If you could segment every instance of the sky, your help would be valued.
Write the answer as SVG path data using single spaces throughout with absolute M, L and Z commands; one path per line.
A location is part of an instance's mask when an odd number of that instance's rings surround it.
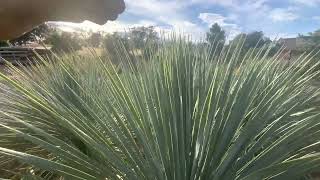
M 109 32 L 124 31 L 131 27 L 138 26 L 155 26 L 158 31 L 173 31 L 186 34 L 190 34 L 196 39 L 201 39 L 209 29 L 212 24 L 217 23 L 226 31 L 228 39 L 231 39 L 241 32 L 263 31 L 271 39 L 283 37 L 293 37 L 299 34 L 305 34 L 320 29 L 320 0 L 125 0 L 126 4 L 126 9 L 124 13 L 120 15 L 116 21 L 111 21 L 102 26 L 97 25 L 87 21 L 81 24 L 65 24 L 65 28 L 76 26 L 82 28 L 86 28 L 94 31 L 96 30 Z

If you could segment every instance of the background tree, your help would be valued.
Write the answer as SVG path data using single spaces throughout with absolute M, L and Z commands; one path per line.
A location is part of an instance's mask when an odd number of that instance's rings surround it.
M 298 51 L 301 52 L 309 52 L 319 47 L 320 43 L 320 29 L 313 32 L 308 33 L 308 35 L 304 35 L 300 34 L 299 33 L 298 38 L 302 43 L 299 43 Z
M 209 30 L 210 31 L 206 33 L 206 40 L 209 45 L 215 49 L 211 52 L 211 53 L 212 58 L 215 54 L 213 53 L 217 52 L 216 53 L 221 51 L 225 43 L 226 39 L 225 31 L 216 23 L 214 24 L 213 24 Z
M 29 32 L 28 32 L 17 38 L 12 40 L 10 40 L 10 43 L 14 45 L 24 45 L 30 42 L 37 42 L 42 41 L 46 38 L 50 31 L 50 27 L 46 24 L 45 23 L 38 26 Z
M 146 27 L 142 26 L 141 27 L 137 27 L 131 28 L 129 34 L 127 35 L 131 42 L 135 48 L 142 49 L 146 47 L 146 44 L 155 43 L 157 43 L 159 39 L 158 34 L 155 30 L 154 26 L 150 26 Z
M 253 32 L 248 34 L 246 40 L 245 44 L 245 48 L 253 48 L 255 47 L 260 48 L 266 44 L 271 43 L 271 40 L 267 37 L 265 37 L 263 32 L 261 31 L 255 31 Z
M 137 27 L 130 29 L 130 32 L 126 35 L 126 39 L 128 39 L 129 44 L 133 50 L 139 51 L 141 52 L 139 52 L 145 60 L 151 59 L 149 58 L 151 51 L 157 50 L 159 42 L 159 37 L 157 32 L 156 31 L 154 26 L 142 27 L 144 26 L 141 27 Z
M 100 46 L 102 42 L 103 38 L 103 37 L 102 33 L 98 32 L 94 33 L 91 33 L 91 34 L 88 39 L 89 46 L 95 47 L 96 48 Z
M 231 44 L 235 45 L 241 42 L 242 40 L 243 42 L 247 35 L 246 33 L 245 33 L 241 33 L 237 35 L 234 37 L 235 38 L 230 41 L 230 46 Z
M 82 46 L 81 40 L 75 34 L 67 32 L 62 32 L 55 30 L 56 31 L 52 31 L 48 36 L 45 41 L 45 43 L 52 46 L 52 50 L 56 52 L 68 52 L 73 51 L 80 50 Z
M 129 32 L 123 33 L 119 33 L 109 34 L 104 37 L 103 41 L 103 45 L 106 49 L 109 57 L 113 63 L 117 65 L 120 63 L 119 56 L 128 55 L 126 58 L 129 57 L 131 62 L 134 68 L 139 59 L 148 60 L 150 59 L 150 54 L 158 49 L 159 41 L 159 37 L 153 26 L 147 27 L 137 27 L 131 28 Z M 105 53 L 102 57 L 106 57 Z
M 206 36 L 206 40 L 209 44 L 213 45 L 215 43 L 224 44 L 226 40 L 225 31 L 216 23 L 214 24 L 213 24 L 209 30 L 209 32 L 207 32 Z
M 242 49 L 240 53 L 240 57 L 243 57 L 247 52 L 258 53 L 261 48 L 267 45 L 269 45 L 271 46 L 268 55 L 271 56 L 278 52 L 281 47 L 281 45 L 274 43 L 269 39 L 271 38 L 266 37 L 262 31 L 253 31 L 255 32 L 247 33 L 241 33 L 236 36 L 235 37 L 234 39 L 230 41 L 229 46 L 233 46 L 231 47 L 231 51 L 235 50 L 235 49 L 239 43 L 240 44 L 242 45 Z M 269 49 L 265 48 L 262 50 L 265 51 L 261 54 L 265 54 L 265 52 Z
M 308 34 L 311 36 L 314 37 L 320 37 L 320 29 L 317 30 Z
M 248 50 L 252 48 L 260 48 L 266 44 L 273 42 L 267 37 L 265 37 L 263 32 L 261 31 L 255 31 L 247 34 L 246 33 L 242 33 L 236 36 L 232 41 L 233 41 L 232 43 L 236 45 L 238 42 L 243 40 L 243 49 Z
M 130 37 L 131 33 L 127 33 L 123 34 L 119 33 L 114 33 L 112 34 L 108 34 L 104 37 L 103 42 L 103 46 L 106 50 L 102 56 L 103 58 L 107 57 L 110 58 L 111 62 L 118 67 L 118 72 L 121 73 L 123 68 L 130 68 L 127 60 L 129 60 L 132 66 L 130 66 L 136 68 L 137 58 L 136 53 L 133 53 L 137 51 L 142 52 L 144 51 L 139 49 L 138 49 L 134 46 L 131 38 Z M 126 61 L 122 60 L 126 58 Z M 141 56 L 138 57 L 141 58 Z
M 107 50 L 103 52 L 108 54 L 108 56 L 113 63 L 113 64 L 117 64 L 121 61 L 118 61 L 116 57 L 118 57 L 117 49 L 117 45 L 116 42 L 121 39 L 123 38 L 116 33 L 112 34 L 109 34 L 104 37 L 103 42 L 103 47 Z M 103 54 L 103 57 L 106 57 L 107 55 L 107 54 Z

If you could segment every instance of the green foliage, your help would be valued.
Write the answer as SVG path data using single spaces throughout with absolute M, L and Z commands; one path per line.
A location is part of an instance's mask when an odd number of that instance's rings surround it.
M 65 32 L 61 32 L 54 30 L 56 31 L 52 31 L 48 36 L 45 41 L 45 43 L 51 45 L 52 47 L 52 51 L 57 52 L 68 52 L 73 51 L 80 50 L 82 46 L 81 39 L 78 38 L 76 34 Z
M 143 27 L 137 27 L 131 28 L 127 36 L 130 40 L 132 42 L 132 46 L 139 49 L 144 49 L 146 44 L 155 43 L 157 43 L 159 39 L 158 34 L 155 30 L 153 26 L 146 27 L 142 26 Z
M 122 34 L 117 33 L 109 34 L 104 37 L 103 43 L 103 47 L 107 50 L 103 56 L 107 53 L 113 63 L 117 64 L 121 63 L 121 59 L 118 58 L 120 54 L 124 54 L 121 50 L 125 50 L 127 53 L 131 63 L 136 64 L 137 59 L 141 59 L 145 61 L 149 60 L 151 58 L 151 54 L 158 50 L 159 45 L 160 41 L 158 34 L 154 29 L 154 27 L 138 27 L 132 28 L 129 32 Z
M 0 40 L 0 47 L 8 47 L 9 45 L 10 44 L 6 41 Z
M 113 34 L 107 35 L 106 35 L 103 40 L 103 47 L 105 48 L 105 52 L 104 50 L 102 57 L 110 60 L 114 65 L 118 65 L 121 63 L 121 59 L 118 58 L 120 53 L 119 50 L 121 48 L 118 48 L 119 44 L 118 42 L 121 41 L 124 46 L 125 52 L 129 52 L 129 46 L 128 41 L 127 39 L 122 37 L 116 33 Z
M 137 65 L 138 71 L 130 66 L 119 75 L 111 62 L 102 61 L 97 56 L 81 57 L 74 55 L 59 57 L 55 63 L 45 62 L 29 70 L 22 67 L 22 70 L 12 67 L 12 71 L 19 74 L 19 78 L 13 79 L 1 74 L 0 149 L 0 163 L 5 165 L 13 159 L 20 160 L 22 169 L 34 173 L 30 175 L 49 179 L 56 175 L 68 179 L 140 179 L 157 179 L 161 180 L 200 179 L 226 180 L 235 179 L 247 180 L 276 179 L 296 179 L 320 167 L 319 141 L 320 137 L 319 108 L 313 105 L 320 91 L 312 86 L 310 81 L 315 76 L 319 75 L 319 71 L 314 71 L 313 62 L 309 56 L 304 57 L 291 66 L 283 65 L 276 55 L 270 58 L 247 53 L 243 59 L 238 57 L 239 48 L 232 52 L 225 50 L 217 61 L 209 61 L 209 50 L 205 48 L 199 49 L 180 39 L 174 39 L 169 43 L 162 43 L 161 48 L 150 56 L 150 61 Z M 117 54 L 117 59 L 130 63 L 127 52 Z
M 236 36 L 233 40 L 234 42 L 232 43 L 237 44 L 244 38 L 245 38 L 244 40 L 243 47 L 241 47 L 245 50 L 248 50 L 252 48 L 260 48 L 267 44 L 270 44 L 271 42 L 271 40 L 269 38 L 265 37 L 262 31 L 255 31 L 248 34 L 242 33 Z
M 142 56 L 144 60 L 148 60 L 150 57 L 150 52 L 158 48 L 159 43 L 159 39 L 158 32 L 156 32 L 154 27 L 153 26 L 145 27 L 141 26 L 143 27 L 137 27 L 131 28 L 129 32 L 125 35 L 126 47 L 130 47 L 130 49 L 135 50 L 136 50 L 136 53 L 141 55 Z
M 222 44 L 222 45 L 224 44 L 226 39 L 225 32 L 216 22 L 215 24 L 213 24 L 209 30 L 209 32 L 207 32 L 206 36 L 206 40 L 208 43 L 213 45 L 218 44 Z
M 97 32 L 98 33 L 91 33 L 91 35 L 89 37 L 87 41 L 88 41 L 88 45 L 96 48 L 99 47 L 100 47 L 100 46 L 102 42 L 103 37 L 101 33 Z
M 320 29 L 317 30 L 308 34 L 311 36 L 314 37 L 319 37 L 320 35 Z
M 208 44 L 212 47 L 217 47 L 216 51 L 211 51 L 211 59 L 215 57 L 215 56 L 219 56 L 219 51 L 220 53 L 225 44 L 226 38 L 225 31 L 216 23 L 214 24 L 213 24 L 209 30 L 210 31 L 206 33 L 206 40 Z
M 297 51 L 302 52 L 310 52 L 318 48 L 319 48 L 320 40 L 320 30 L 317 30 L 317 31 L 309 33 L 309 36 L 307 36 L 299 34 L 298 39 L 302 43 L 298 44 L 300 45 L 297 50 Z

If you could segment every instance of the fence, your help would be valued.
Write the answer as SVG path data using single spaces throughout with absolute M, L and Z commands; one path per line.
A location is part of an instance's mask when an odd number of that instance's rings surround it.
M 40 56 L 45 55 L 49 53 L 49 50 L 45 48 L 38 48 L 18 47 L 0 47 L 0 64 L 4 64 L 6 60 L 7 61 L 13 64 L 28 64 L 31 62 L 40 55 Z

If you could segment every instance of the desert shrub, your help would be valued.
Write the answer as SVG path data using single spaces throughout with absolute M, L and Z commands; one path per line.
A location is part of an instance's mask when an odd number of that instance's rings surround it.
M 137 65 L 138 70 L 129 67 L 119 75 L 112 63 L 94 56 L 85 58 L 74 55 L 64 56 L 54 64 L 44 62 L 40 65 L 23 71 L 12 68 L 20 76 L 14 80 L 0 73 L 1 79 L 0 153 L 1 165 L 16 159 L 21 163 L 21 172 L 29 172 L 29 176 L 48 179 L 59 176 L 69 179 L 213 179 L 221 180 L 240 179 L 244 180 L 255 179 L 292 179 L 299 178 L 318 169 L 320 165 L 319 142 L 320 137 L 319 110 L 315 103 L 319 91 L 313 87 L 309 81 L 320 72 L 313 69 L 312 61 L 309 57 L 303 58 L 293 66 L 284 66 L 276 57 L 258 56 L 248 53 L 242 58 L 238 58 L 239 52 L 232 51 L 233 56 L 223 55 L 216 61 L 210 61 L 208 52 L 202 52 L 182 39 L 174 40 L 167 44 L 163 42 L 156 54 L 150 55 L 150 62 Z M 128 57 L 126 53 L 118 53 L 117 58 L 127 62 Z

